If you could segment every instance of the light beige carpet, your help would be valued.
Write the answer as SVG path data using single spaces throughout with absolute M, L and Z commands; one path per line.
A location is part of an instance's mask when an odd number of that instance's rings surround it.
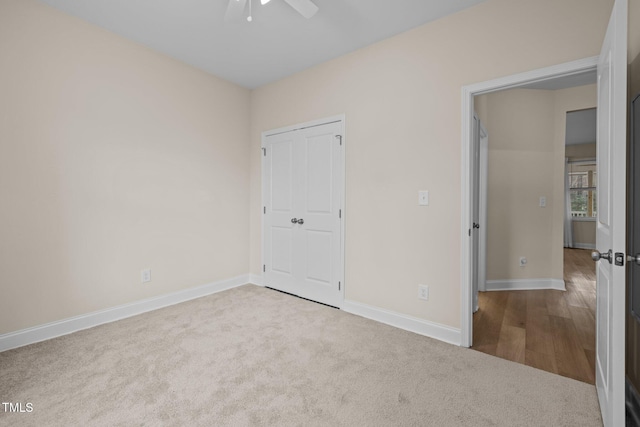
M 444 343 L 271 290 L 249 285 L 26 347 L 0 353 L 0 399 L 4 402 L 32 402 L 33 413 L 5 413 L 0 405 L 0 426 L 237 426 L 250 425 L 283 426 L 294 425 L 357 426 L 602 426 L 594 386 Z

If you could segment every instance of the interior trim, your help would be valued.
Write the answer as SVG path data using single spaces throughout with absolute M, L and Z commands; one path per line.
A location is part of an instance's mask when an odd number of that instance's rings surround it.
M 564 280 L 548 278 L 544 278 L 542 279 L 521 279 L 499 280 L 488 280 L 486 283 L 486 291 L 524 290 L 549 290 L 547 289 L 565 291 L 566 289 Z
M 376 307 L 348 300 L 344 300 L 342 307 L 343 311 L 363 317 L 398 328 L 443 341 L 455 345 L 459 346 L 461 341 L 460 329 L 455 328 L 402 314 Z

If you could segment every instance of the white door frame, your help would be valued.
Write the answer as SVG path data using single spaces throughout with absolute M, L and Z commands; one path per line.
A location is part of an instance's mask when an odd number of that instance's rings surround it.
M 564 76 L 568 76 L 596 70 L 598 62 L 598 56 L 592 57 L 491 80 L 462 87 L 462 122 L 461 179 L 462 208 L 461 225 L 461 347 L 471 347 L 472 343 L 473 318 L 472 314 L 473 290 L 471 273 L 472 251 L 471 239 L 469 237 L 469 230 L 472 226 L 473 188 L 471 180 L 471 172 L 474 104 L 474 96 L 502 90 L 511 89 L 535 82 L 540 82 Z
M 338 308 L 342 308 L 345 297 L 345 262 L 346 258 L 345 253 L 346 194 L 346 133 L 345 114 L 342 114 L 328 117 L 266 131 L 262 132 L 261 137 L 261 150 L 262 152 L 266 144 L 266 138 L 270 136 L 311 127 L 320 126 L 325 124 L 341 122 L 341 143 L 344 149 L 340 150 L 343 165 L 342 176 L 341 220 L 340 227 L 340 265 L 338 274 L 341 282 L 340 293 L 340 299 Z M 265 156 L 261 154 L 261 213 L 261 263 L 265 266 L 265 239 L 264 214 L 266 187 L 267 180 L 265 176 L 266 171 L 265 164 Z M 264 286 L 264 269 L 260 276 L 260 281 Z

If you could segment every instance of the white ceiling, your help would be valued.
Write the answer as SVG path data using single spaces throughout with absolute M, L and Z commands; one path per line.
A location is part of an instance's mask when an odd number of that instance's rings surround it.
M 244 18 L 230 22 L 224 21 L 228 0 L 41 0 L 45 3 L 189 64 L 247 88 L 255 88 L 280 79 L 320 63 L 476 4 L 484 0 L 313 0 L 320 11 L 308 21 L 282 0 L 274 0 L 262 7 L 259 0 L 252 0 L 253 22 L 249 23 Z

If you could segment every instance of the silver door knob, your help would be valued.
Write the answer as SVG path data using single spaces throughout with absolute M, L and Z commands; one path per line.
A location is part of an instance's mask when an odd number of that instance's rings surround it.
M 637 264 L 638 265 L 640 265 L 640 254 L 636 254 L 635 256 L 629 255 L 627 255 L 627 261 L 629 262 L 633 262 Z
M 304 220 L 302 218 L 298 220 L 297 223 L 300 225 L 304 224 Z
M 613 254 L 612 256 L 612 251 L 611 249 L 606 253 L 601 253 L 597 250 L 592 252 L 591 255 L 592 259 L 595 261 L 602 259 L 608 260 L 608 261 L 611 265 Z
M 296 218 L 292 218 L 291 221 L 291 223 L 295 224 L 298 223 L 298 219 Z

